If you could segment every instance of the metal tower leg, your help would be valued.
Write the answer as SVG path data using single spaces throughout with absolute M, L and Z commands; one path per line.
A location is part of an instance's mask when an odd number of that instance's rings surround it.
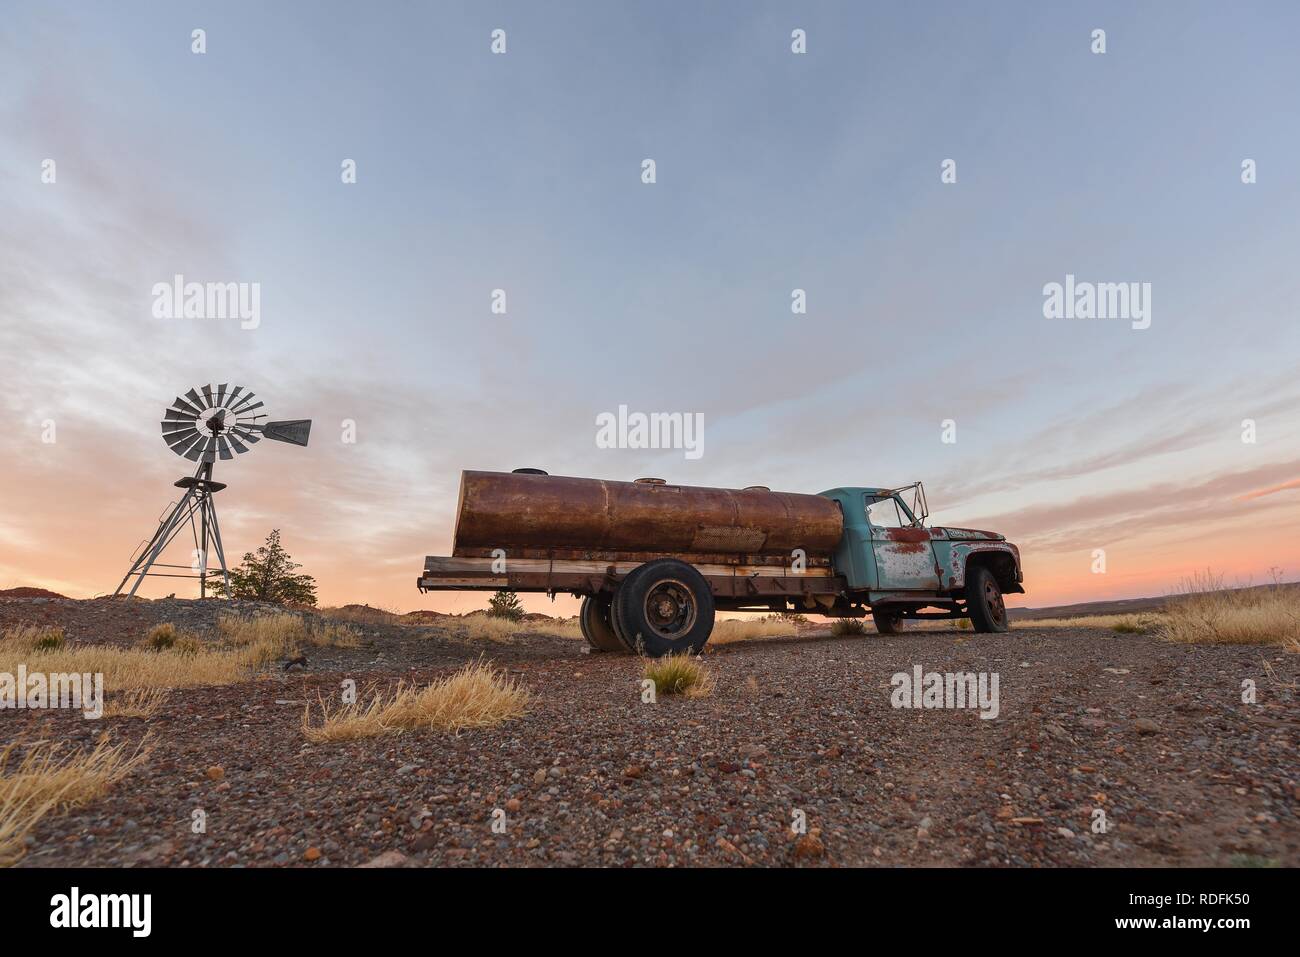
M 180 517 L 183 511 L 192 522 L 192 511 L 195 505 L 194 498 L 196 489 L 190 489 L 178 503 L 166 519 L 161 523 L 150 544 L 136 561 L 114 594 L 120 594 L 122 588 L 133 575 L 138 576 L 127 597 L 133 597 L 146 574 L 164 548 L 169 543 L 181 526 Z

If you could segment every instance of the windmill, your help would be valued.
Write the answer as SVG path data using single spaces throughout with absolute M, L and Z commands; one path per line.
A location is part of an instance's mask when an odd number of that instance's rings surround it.
M 163 516 L 151 539 L 137 551 L 131 567 L 114 594 L 120 594 L 134 576 L 128 596 L 133 596 L 146 576 L 198 578 L 201 598 L 206 597 L 207 579 L 219 574 L 208 569 L 209 545 L 215 554 L 223 584 L 223 594 L 229 597 L 230 585 L 213 498 L 226 484 L 212 480 L 213 466 L 218 459 L 229 460 L 250 450 L 262 438 L 306 447 L 312 420 L 264 421 L 263 403 L 243 387 L 221 384 L 215 387 L 206 385 L 177 397 L 165 412 L 161 427 L 163 439 L 174 453 L 199 464 L 194 474 L 177 480 L 174 485 L 185 490 L 185 495 Z M 157 561 L 162 552 L 187 524 L 193 534 L 195 562 L 190 565 L 165 564 Z M 154 568 L 188 569 L 192 574 L 161 572 Z

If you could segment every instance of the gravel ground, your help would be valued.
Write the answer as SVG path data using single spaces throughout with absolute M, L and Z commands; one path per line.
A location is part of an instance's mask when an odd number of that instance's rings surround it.
M 584 654 L 582 642 L 532 635 L 505 644 L 454 639 L 437 626 L 364 626 L 361 649 L 311 649 L 308 671 L 273 674 L 235 686 L 173 692 L 157 718 L 91 721 L 63 712 L 7 712 L 2 717 L 6 740 L 61 739 L 88 744 L 107 728 L 118 739 L 150 737 L 156 747 L 143 767 L 97 803 L 42 821 L 20 866 L 85 865 L 225 866 L 462 865 L 1154 866 L 1300 864 L 1297 680 L 1300 657 L 1272 648 L 1171 645 L 1146 636 L 1022 625 L 1006 636 L 939 631 L 835 639 L 823 632 L 725 645 L 705 653 L 718 685 L 708 698 L 641 703 L 639 663 L 627 657 Z M 437 677 L 482 654 L 517 678 L 536 696 L 526 717 L 488 730 L 420 734 L 311 746 L 299 730 L 304 704 L 352 677 L 360 688 Z M 0 601 L 0 627 L 21 620 L 61 621 L 72 637 L 125 642 L 159 619 L 200 627 L 222 608 L 216 602 L 42 602 Z M 927 671 L 998 673 L 1000 715 L 985 721 L 973 710 L 892 708 L 890 676 L 920 665 Z M 1257 683 L 1257 704 L 1240 702 L 1245 678 Z M 192 811 L 206 812 L 206 832 L 191 833 Z M 1094 809 L 1104 809 L 1109 830 L 1093 833 Z M 791 832 L 797 810 L 807 818 L 807 834 Z M 504 810 L 505 833 L 493 833 L 493 811 Z

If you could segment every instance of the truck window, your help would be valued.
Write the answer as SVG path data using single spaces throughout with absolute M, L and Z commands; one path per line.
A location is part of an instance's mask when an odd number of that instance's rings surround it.
M 905 524 L 902 520 L 895 500 L 891 497 L 870 500 L 867 505 L 867 512 L 869 521 L 872 526 L 884 528 L 900 528 Z

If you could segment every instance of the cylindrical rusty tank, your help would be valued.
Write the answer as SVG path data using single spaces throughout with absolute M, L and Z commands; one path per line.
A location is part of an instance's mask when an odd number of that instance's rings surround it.
M 760 488 L 739 490 L 673 485 L 656 480 L 626 482 L 532 474 L 466 471 L 462 473 L 454 544 L 457 554 L 474 549 L 561 548 L 639 552 L 787 555 L 798 547 L 812 557 L 829 555 L 840 539 L 843 525 L 839 504 L 818 495 L 773 492 Z

